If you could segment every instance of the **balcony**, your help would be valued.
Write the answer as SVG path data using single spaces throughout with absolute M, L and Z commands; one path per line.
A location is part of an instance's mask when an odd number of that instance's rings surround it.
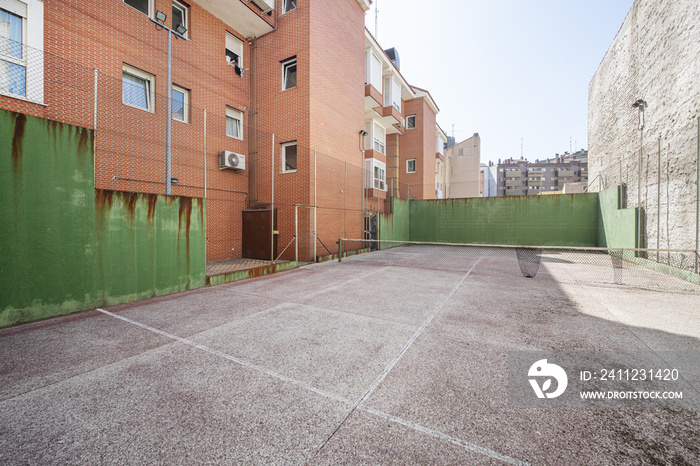
M 274 0 L 197 0 L 200 5 L 229 26 L 248 38 L 256 37 L 269 32 L 273 31 L 276 25 L 276 15 L 274 11 Z
M 544 176 L 545 173 L 544 170 L 540 169 L 538 169 L 527 170 L 529 171 L 527 173 L 529 177 L 540 177 Z
M 365 111 L 367 112 L 381 105 L 383 98 L 381 92 L 374 87 L 370 84 L 365 84 Z
M 387 127 L 387 135 L 399 133 L 400 134 L 404 134 L 404 121 L 402 116 L 395 107 L 391 106 L 386 107 L 377 107 L 372 110 L 380 117 L 375 119 L 381 122 L 382 126 Z
M 506 187 L 518 187 L 519 190 L 522 185 L 521 182 L 519 179 L 507 179 L 505 182 Z
M 563 178 L 565 177 L 570 178 L 575 176 L 574 171 L 575 170 L 560 170 L 562 171 L 558 171 L 557 174 L 559 177 Z
M 510 172 L 506 171 L 505 173 L 504 171 L 505 178 L 520 178 L 521 176 L 521 172 L 519 171 L 512 171 Z
M 522 190 L 520 189 L 507 189 L 506 192 L 506 196 L 521 196 L 522 194 Z
M 530 186 L 540 187 L 543 185 L 543 181 L 541 180 L 528 180 L 527 185 Z
M 588 178 L 588 170 L 582 170 L 581 173 L 581 178 Z

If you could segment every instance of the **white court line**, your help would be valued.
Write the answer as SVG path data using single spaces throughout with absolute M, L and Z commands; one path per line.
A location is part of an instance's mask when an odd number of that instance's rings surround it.
M 352 406 L 352 402 L 342 397 L 316 388 L 303 382 L 293 379 L 263 367 L 226 354 L 177 336 L 149 326 L 133 320 L 110 312 L 102 309 L 97 309 L 97 311 L 139 327 L 182 343 L 239 364 L 250 369 L 258 371 L 278 379 L 295 385 L 324 397 Z
M 459 288 L 481 260 L 483 257 L 482 255 L 474 264 L 470 269 L 454 287 L 445 299 L 440 304 L 406 344 L 396 357 L 385 369 L 372 385 L 362 398 L 357 402 L 356 407 L 360 407 L 377 388 L 388 375 L 389 373 L 399 361 L 430 323 Z
M 277 379 L 291 384 L 326 398 L 342 403 L 351 408 L 351 412 L 357 409 L 407 427 L 425 435 L 454 444 L 463 448 L 509 464 L 522 465 L 528 464 L 483 447 L 447 435 L 439 431 L 434 430 L 375 409 L 359 406 L 376 387 L 372 388 L 359 402 L 353 402 L 343 397 L 314 387 L 305 383 L 260 366 L 193 342 L 183 338 L 99 308 L 95 310 L 104 314 L 152 332 L 233 362 L 249 369 L 260 372 Z M 478 261 L 474 265 L 418 332 L 410 342 L 414 341 L 448 300 L 456 291 L 476 265 Z M 393 368 L 400 356 L 389 366 Z M 387 369 L 384 377 L 389 373 Z M 401 354 L 405 353 L 406 348 Z

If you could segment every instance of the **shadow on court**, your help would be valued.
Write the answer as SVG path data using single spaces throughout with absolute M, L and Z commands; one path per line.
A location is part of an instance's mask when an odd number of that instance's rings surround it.
M 525 409 L 513 406 L 508 397 L 508 353 L 515 351 L 635 351 L 700 353 L 699 293 L 665 292 L 627 287 L 563 283 L 554 279 L 560 271 L 552 269 L 539 280 L 502 272 L 485 257 L 469 257 L 457 265 L 445 266 L 456 259 L 430 264 L 417 257 L 400 265 L 364 260 L 319 264 L 271 276 L 123 305 L 0 330 L 0 460 L 1 464 L 82 463 L 240 464 L 245 463 L 305 464 L 370 463 L 512 464 L 693 463 L 700 461 L 700 418 L 698 409 L 668 407 Z M 700 387 L 700 360 L 684 364 L 684 376 L 691 390 Z M 566 262 L 542 262 L 541 269 L 566 266 Z

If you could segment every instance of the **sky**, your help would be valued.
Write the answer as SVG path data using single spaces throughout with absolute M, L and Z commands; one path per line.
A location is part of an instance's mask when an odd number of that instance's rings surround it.
M 572 150 L 587 149 L 587 117 L 588 85 L 633 4 L 633 0 L 431 0 L 375 0 L 366 15 L 366 27 L 375 35 L 375 11 L 378 7 L 377 40 L 384 49 L 395 47 L 399 53 L 402 74 L 410 84 L 428 90 L 440 108 L 438 123 L 449 137 L 453 133 L 458 143 L 478 132 L 482 143 L 481 163 L 524 155 L 529 160 L 543 159 Z

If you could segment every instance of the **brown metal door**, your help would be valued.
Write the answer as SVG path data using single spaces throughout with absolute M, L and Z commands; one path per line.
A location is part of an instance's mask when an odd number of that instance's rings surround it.
M 243 217 L 242 222 L 243 229 L 242 248 L 242 253 L 243 257 L 263 260 L 271 260 L 271 239 L 272 229 L 270 214 L 271 216 L 271 210 L 244 210 L 242 213 Z M 278 256 L 277 245 L 278 235 L 274 235 L 274 258 Z M 277 227 L 277 209 L 274 209 L 274 216 L 275 230 Z

